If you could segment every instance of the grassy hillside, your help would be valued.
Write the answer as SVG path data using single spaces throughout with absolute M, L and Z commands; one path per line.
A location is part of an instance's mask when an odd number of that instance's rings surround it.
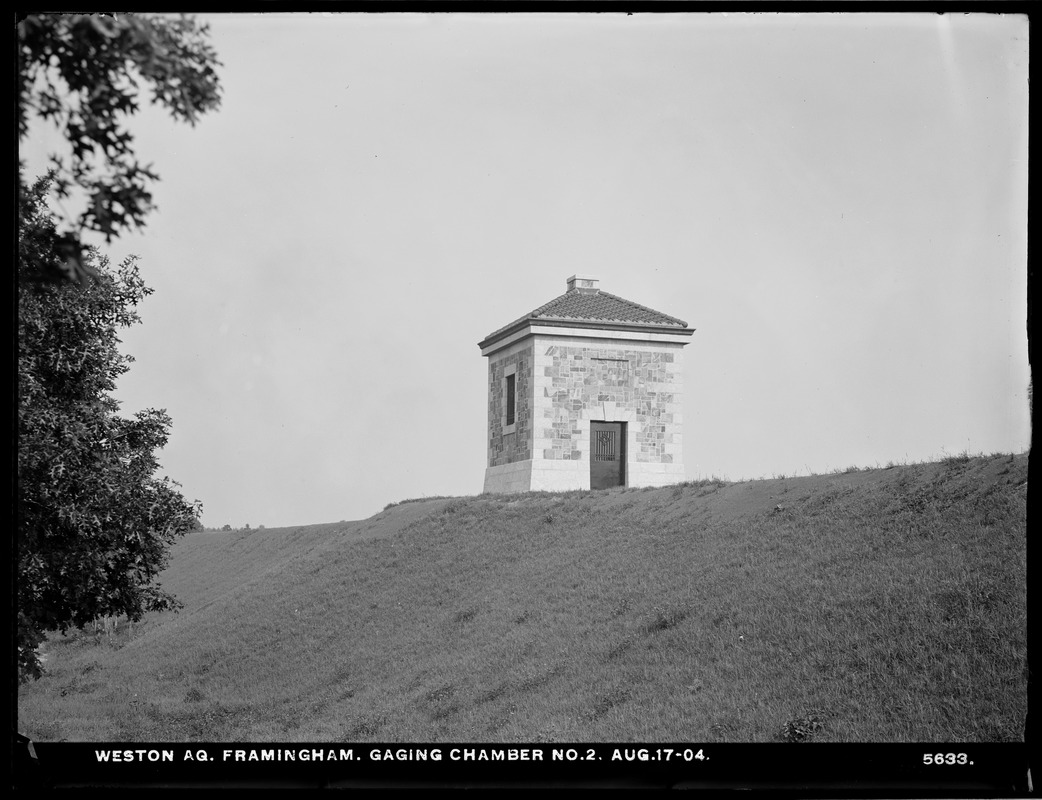
M 734 483 L 707 481 L 660 489 L 456 498 L 401 503 L 365 521 L 293 528 L 191 535 L 178 544 L 162 583 L 186 603 L 180 614 L 156 615 L 112 641 L 83 632 L 55 638 L 47 645 L 49 675 L 19 692 L 19 730 L 36 740 L 499 741 L 1020 741 L 1026 712 L 1026 457 L 1006 455 L 815 476 Z

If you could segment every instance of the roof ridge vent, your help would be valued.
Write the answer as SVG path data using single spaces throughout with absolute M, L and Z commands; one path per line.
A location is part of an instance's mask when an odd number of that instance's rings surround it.
M 596 276 L 577 274 L 567 278 L 567 291 L 577 291 L 590 294 L 599 292 L 598 286 L 599 280 Z

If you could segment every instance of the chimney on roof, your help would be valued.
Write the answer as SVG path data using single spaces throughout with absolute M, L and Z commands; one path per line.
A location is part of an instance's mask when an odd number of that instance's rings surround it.
M 567 279 L 567 291 L 579 291 L 582 293 L 596 293 L 599 291 L 597 286 L 599 279 L 593 276 L 576 274 Z

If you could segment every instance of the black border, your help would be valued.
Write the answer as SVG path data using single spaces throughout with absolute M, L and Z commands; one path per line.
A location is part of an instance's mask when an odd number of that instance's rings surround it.
M 546 743 L 502 744 L 458 743 L 432 744 L 380 743 L 116 743 L 28 743 L 23 739 L 21 764 L 13 784 L 18 788 L 277 786 L 305 788 L 398 787 L 628 787 L 708 789 L 795 794 L 806 797 L 1029 797 L 1028 753 L 1027 744 L 722 744 Z M 285 751 L 315 751 L 351 751 L 354 760 L 237 761 L 233 752 Z M 493 751 L 528 751 L 529 760 L 462 760 L 451 755 L 466 750 L 491 756 Z M 427 760 L 388 761 L 371 753 L 424 750 Z M 938 754 L 966 764 L 927 765 L 923 757 Z M 117 750 L 133 761 L 99 761 L 98 752 Z M 149 762 L 148 752 L 170 751 L 173 761 Z M 533 750 L 542 753 L 542 760 L 531 760 Z M 555 761 L 555 751 L 565 757 Z M 437 750 L 441 760 L 430 757 Z

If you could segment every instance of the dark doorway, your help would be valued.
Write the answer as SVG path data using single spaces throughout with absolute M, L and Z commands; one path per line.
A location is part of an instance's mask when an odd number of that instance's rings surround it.
M 591 421 L 590 480 L 591 489 L 602 489 L 625 485 L 625 423 L 617 422 L 599 422 Z

